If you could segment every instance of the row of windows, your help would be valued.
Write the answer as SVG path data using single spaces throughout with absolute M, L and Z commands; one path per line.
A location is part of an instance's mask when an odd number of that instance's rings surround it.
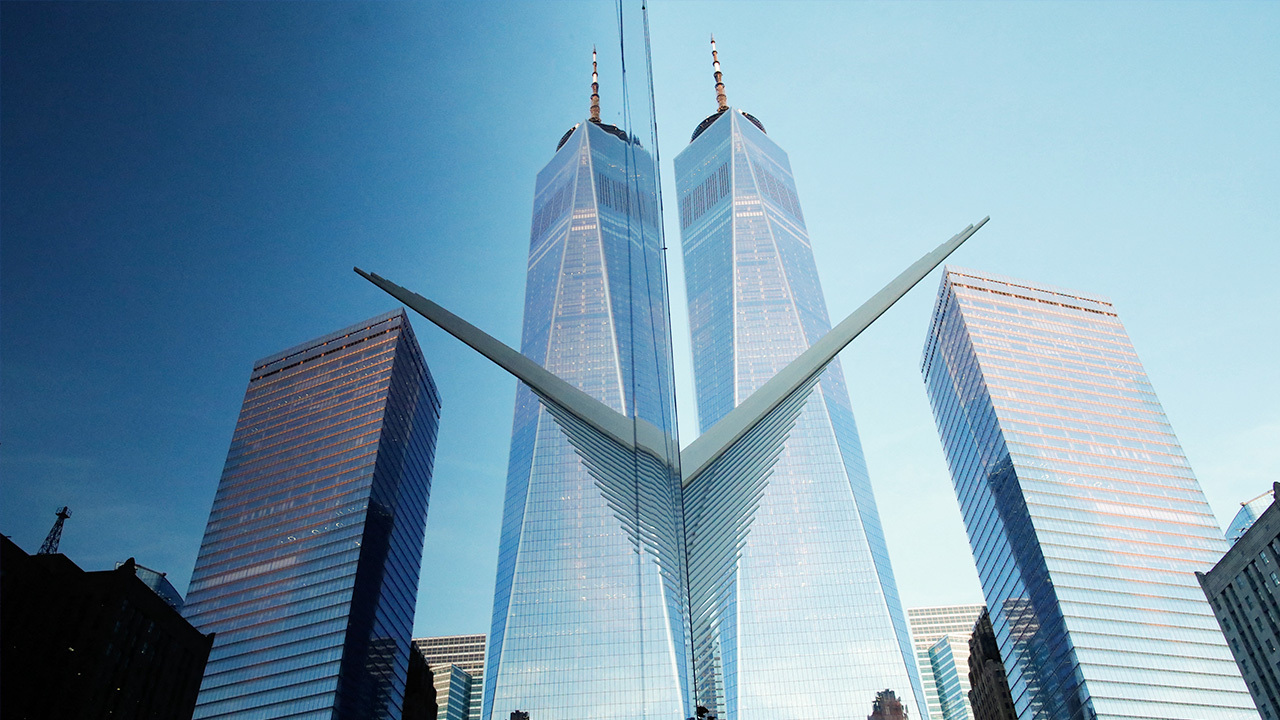
M 680 198 L 680 221 L 682 230 L 690 226 L 722 199 L 732 193 L 732 186 L 728 162 L 721 164 L 716 170 L 708 175 L 704 181 L 687 192 Z

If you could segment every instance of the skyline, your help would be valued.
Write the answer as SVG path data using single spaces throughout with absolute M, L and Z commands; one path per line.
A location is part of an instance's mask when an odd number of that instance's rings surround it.
M 355 263 L 417 288 L 511 345 L 517 341 L 534 176 L 567 126 L 586 118 L 590 43 L 601 43 L 603 120 L 617 117 L 622 102 L 609 82 L 612 7 L 567 17 L 520 5 L 508 15 L 486 6 L 477 21 L 449 8 L 336 6 L 34 7 L 3 5 L 3 296 L 2 530 L 28 550 L 38 546 L 62 503 L 72 506 L 62 550 L 88 570 L 129 557 L 167 573 L 184 593 L 252 360 L 393 306 L 348 270 Z M 777 18 L 762 7 L 659 5 L 651 13 L 668 247 L 678 247 L 671 162 L 696 122 L 715 109 L 706 31 L 716 31 L 730 103 L 755 114 L 791 156 L 831 315 L 841 317 L 958 222 L 991 213 L 994 222 L 953 260 L 958 265 L 1106 294 L 1115 301 L 1221 525 L 1277 475 L 1276 340 L 1264 317 L 1278 299 L 1266 269 L 1277 267 L 1277 182 L 1276 51 L 1261 43 L 1277 29 L 1277 9 L 1263 5 L 1090 8 L 928 5 L 835 7 L 853 41 L 821 48 L 855 72 L 842 79 L 804 38 L 821 34 L 813 5 Z M 981 599 L 917 368 L 932 296 L 917 288 L 842 356 L 905 607 L 953 604 Z M 440 446 L 423 570 L 438 581 L 421 593 L 414 636 L 486 631 L 515 383 L 418 319 L 414 321 L 443 397 Z M 673 337 L 684 444 L 696 438 L 687 327 L 680 317 Z M 814 144 L 808 101 L 825 109 L 822 123 L 848 124 L 848 149 Z M 478 25 L 497 34 L 484 51 L 447 44 L 448 35 Z M 685 314 L 679 252 L 669 252 L 673 314 Z M 938 556 L 916 523 L 927 523 L 960 552 Z M 23 14 L 78 20 L 58 38 Z M 503 117 L 494 119 L 491 83 L 502 76 Z M 493 298 L 471 292 L 480 277 L 493 280 Z M 987 43 L 970 49 L 966 32 L 980 33 Z M 181 81 L 207 77 L 195 92 Z M 464 142 L 482 132 L 489 147 Z M 481 187 L 485 205 L 465 197 Z

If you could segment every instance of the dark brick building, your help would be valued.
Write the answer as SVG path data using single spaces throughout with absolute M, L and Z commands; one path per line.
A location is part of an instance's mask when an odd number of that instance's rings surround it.
M 99 718 L 117 720 L 183 720 L 191 717 L 213 636 L 201 634 L 137 575 L 132 558 L 111 571 L 85 572 L 62 554 L 30 556 L 7 538 L 0 538 L 0 686 L 0 715 L 7 720 L 87 720 Z

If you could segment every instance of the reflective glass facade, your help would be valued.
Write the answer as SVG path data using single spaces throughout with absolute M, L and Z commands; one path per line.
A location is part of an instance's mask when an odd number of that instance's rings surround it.
M 513 710 L 524 710 L 538 720 L 596 718 L 687 717 L 691 715 L 683 532 L 665 280 L 655 169 L 650 155 L 622 130 L 586 121 L 570 131 L 537 179 L 530 241 L 522 347 L 523 354 L 619 413 L 647 421 L 666 435 L 667 458 L 657 458 L 599 443 L 570 416 L 548 410 L 524 384 L 517 393 L 492 623 L 484 681 L 484 717 L 505 720 Z
M 404 312 L 397 310 L 264 359 L 254 366 L 188 592 L 185 616 L 203 632 L 216 632 L 194 718 L 290 718 L 359 719 L 400 717 L 406 678 L 440 400 Z
M 1233 544 L 1237 542 L 1252 526 L 1261 515 L 1272 503 L 1272 491 L 1267 491 L 1247 502 L 1241 503 L 1241 507 L 1229 525 L 1225 534 L 1228 541 Z
M 886 688 L 903 697 L 915 716 L 924 715 L 916 666 L 842 372 L 837 359 L 800 408 L 771 473 L 700 475 L 685 489 L 697 702 L 732 720 L 811 718 L 814 708 L 868 708 Z M 699 418 L 704 432 L 831 328 L 788 158 L 753 119 L 735 109 L 709 118 L 675 162 Z M 755 449 L 757 456 L 768 457 L 772 449 Z
M 959 634 L 968 639 L 984 607 L 980 604 L 909 608 L 907 614 L 929 716 L 933 720 L 943 720 L 942 708 L 939 703 L 939 695 L 929 651 L 938 640 L 949 634 Z
M 1258 715 L 1193 572 L 1211 567 L 1227 545 L 1113 306 L 1103 298 L 950 267 L 944 275 L 924 353 L 922 369 L 1019 718 L 1054 720 L 1097 718 L 1257 719 Z
M 945 635 L 932 645 L 928 652 L 928 657 L 932 676 L 935 680 L 938 706 L 938 717 L 942 720 L 970 720 L 971 715 L 968 696 L 970 686 L 968 677 L 969 635 L 957 633 Z

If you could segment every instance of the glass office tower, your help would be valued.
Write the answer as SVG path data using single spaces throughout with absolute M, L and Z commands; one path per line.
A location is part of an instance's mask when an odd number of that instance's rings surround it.
M 634 422 L 644 421 L 661 432 L 665 459 L 603 447 L 582 433 L 569 416 L 552 412 L 522 383 L 517 394 L 491 631 L 484 680 L 484 718 L 503 720 L 516 709 L 540 720 L 578 720 L 582 718 L 682 718 L 691 716 L 683 532 L 664 265 L 654 163 L 646 151 L 625 130 L 593 120 L 580 123 L 564 135 L 554 157 L 537 177 L 528 262 L 522 353 L 573 386 Z
M 800 412 L 772 472 L 756 482 L 708 482 L 696 477 L 685 490 L 697 701 L 731 720 L 802 718 L 840 708 L 866 708 L 887 688 L 906 701 L 915 716 L 926 716 L 916 666 L 840 363 L 835 359 Z M 690 144 L 675 160 L 699 420 L 703 433 L 831 328 L 787 155 L 751 115 L 724 106 L 699 126 Z M 732 499 L 741 500 L 741 522 L 721 522 Z
M 939 640 L 950 634 L 961 634 L 967 639 L 972 633 L 973 629 L 985 606 L 978 604 L 910 608 L 906 611 L 915 651 L 929 719 L 943 720 L 942 708 L 939 701 L 939 693 L 930 656 L 930 650 Z
M 936 720 L 970 720 L 972 715 L 968 695 L 970 688 L 968 673 L 969 649 L 969 640 L 972 634 L 952 633 L 939 638 L 929 649 L 928 656 L 930 667 L 930 674 L 935 683 L 937 705 Z
M 1259 718 L 1194 573 L 1212 567 L 1227 545 L 1112 304 L 1102 297 L 949 267 L 944 275 L 922 361 L 922 369 L 1019 718 L 1053 720 L 1133 718 L 1196 720 Z
M 404 312 L 394 311 L 260 360 L 254 365 L 190 585 L 184 615 L 203 632 L 216 632 L 194 718 L 399 719 L 406 680 L 440 399 Z

